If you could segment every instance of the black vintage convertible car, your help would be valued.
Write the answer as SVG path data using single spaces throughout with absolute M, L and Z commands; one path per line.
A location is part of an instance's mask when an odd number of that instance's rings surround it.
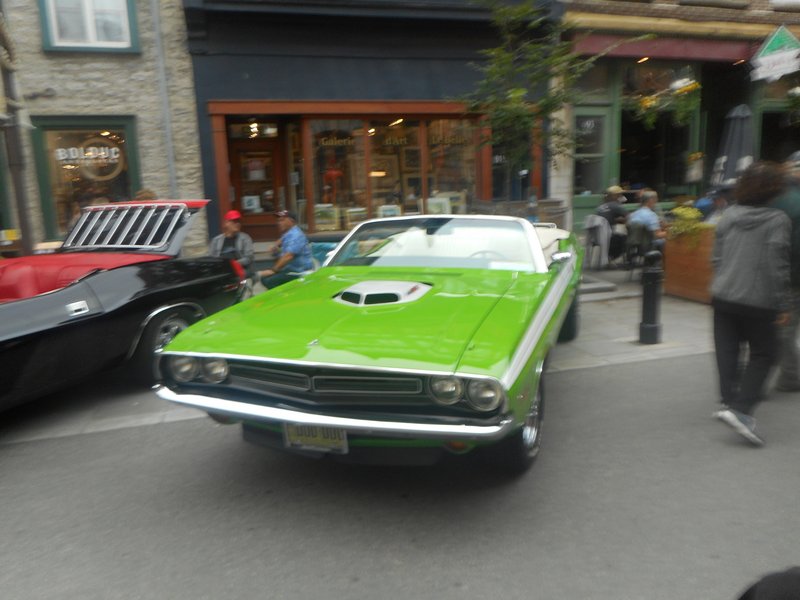
M 190 324 L 236 302 L 244 289 L 245 275 L 238 262 L 209 256 L 189 257 L 183 248 L 189 232 L 208 200 L 189 201 L 158 201 L 118 203 L 86 207 L 59 249 L 55 253 L 0 260 L 0 411 L 72 384 L 104 368 L 129 360 L 129 373 L 143 383 L 152 384 L 158 375 L 154 353 Z

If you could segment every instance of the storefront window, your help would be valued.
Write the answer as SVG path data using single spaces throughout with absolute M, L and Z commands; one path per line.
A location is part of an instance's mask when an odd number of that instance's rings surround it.
M 289 183 L 288 187 L 289 193 L 288 202 L 288 206 L 297 212 L 298 218 L 298 222 L 303 228 L 307 228 L 307 218 L 306 214 L 307 206 L 307 201 L 304 194 L 303 173 L 303 159 L 300 128 L 299 124 L 295 123 L 290 123 L 287 127 L 287 134 L 288 138 L 287 145 L 288 149 Z
M 252 118 L 244 123 L 239 122 L 228 124 L 229 139 L 235 139 L 278 138 L 278 123 L 270 122 L 265 122 L 256 118 Z
M 689 151 L 689 127 L 675 127 L 667 113 L 659 115 L 652 130 L 648 130 L 628 111 L 622 112 L 620 160 L 620 182 L 623 187 L 633 189 L 650 188 L 656 190 L 662 200 L 689 193 L 692 188 L 686 183 L 687 167 L 687 159 Z
M 636 64 L 625 67 L 623 74 L 623 94 L 637 96 L 651 96 L 655 94 L 661 94 L 668 90 L 671 83 L 679 77 L 678 67 L 656 61 L 648 61 L 641 64 Z
M 594 99 L 608 99 L 609 95 L 609 91 L 610 71 L 608 63 L 598 63 L 580 77 L 576 86 L 579 92 L 588 96 Z
M 431 183 L 427 208 L 429 213 L 444 212 L 448 201 L 453 212 L 465 212 L 468 205 L 475 196 L 476 176 L 476 162 L 478 145 L 476 128 L 471 121 L 448 119 L 430 121 L 428 132 L 428 155 L 430 159 L 428 171 Z
M 78 130 L 63 129 L 45 131 L 43 135 L 49 176 L 50 191 L 55 211 L 55 222 L 58 236 L 64 236 L 77 212 L 84 206 L 112 201 L 129 200 L 132 196 L 125 133 L 124 129 Z
M 604 164 L 603 147 L 606 134 L 605 128 L 607 119 L 602 115 L 579 115 L 575 121 L 576 143 L 574 186 L 575 194 L 601 194 L 607 185 L 604 179 Z
M 419 211 L 418 203 L 422 193 L 421 176 L 421 159 L 419 141 L 419 122 L 397 118 L 392 120 L 382 121 L 372 121 L 368 129 L 368 136 L 371 146 L 371 166 L 368 174 L 370 178 L 374 216 L 386 216 Z
M 358 221 L 366 218 L 367 210 L 364 132 L 364 122 L 360 120 L 315 120 L 310 122 L 312 132 L 314 160 L 315 225 L 317 230 L 335 230 L 343 228 L 349 228 Z

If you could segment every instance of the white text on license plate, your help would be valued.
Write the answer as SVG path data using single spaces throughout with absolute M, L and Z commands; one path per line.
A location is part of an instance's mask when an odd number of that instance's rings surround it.
M 284 443 L 287 448 L 291 448 L 320 451 L 342 454 L 348 453 L 347 432 L 343 429 L 297 424 L 284 424 Z

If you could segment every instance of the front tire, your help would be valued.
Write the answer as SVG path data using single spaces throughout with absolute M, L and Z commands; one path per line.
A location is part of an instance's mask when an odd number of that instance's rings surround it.
M 171 309 L 153 318 L 146 327 L 141 337 L 131 362 L 132 371 L 134 379 L 141 384 L 151 386 L 160 379 L 160 372 L 156 352 L 166 346 L 179 333 L 188 327 L 193 321 L 186 311 Z
M 568 342 L 573 340 L 578 336 L 579 322 L 579 317 L 578 310 L 579 302 L 577 292 L 569 308 L 558 335 L 558 342 Z
M 532 401 L 527 413 L 522 427 L 505 439 L 488 448 L 492 462 L 501 470 L 512 475 L 519 475 L 528 470 L 535 461 L 540 451 L 541 445 L 544 410 L 544 390 L 543 375 L 541 375 L 534 399 Z

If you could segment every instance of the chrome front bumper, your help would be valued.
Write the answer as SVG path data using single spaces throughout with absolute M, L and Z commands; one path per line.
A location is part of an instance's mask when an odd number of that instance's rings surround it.
M 210 413 L 241 419 L 320 426 L 344 429 L 349 432 L 367 435 L 395 437 L 438 438 L 449 440 L 478 441 L 497 441 L 508 435 L 514 429 L 515 423 L 509 415 L 503 416 L 498 423 L 489 425 L 456 425 L 440 423 L 421 423 L 364 419 L 343 417 L 251 404 L 195 394 L 178 394 L 164 386 L 158 386 L 155 391 L 161 399 L 175 403 L 200 409 Z

